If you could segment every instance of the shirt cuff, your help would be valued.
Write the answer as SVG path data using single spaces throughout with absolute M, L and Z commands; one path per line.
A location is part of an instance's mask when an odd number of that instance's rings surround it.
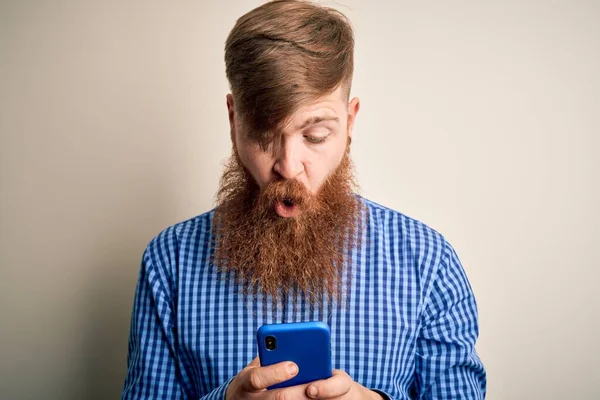
M 388 400 L 393 400 L 393 398 L 385 392 L 382 391 L 377 389 L 370 389 L 370 390 L 375 392 L 379 394 L 379 395 L 383 397 L 383 399 Z
M 225 400 L 227 390 L 231 382 L 235 377 L 236 376 L 234 376 L 206 395 L 202 397 L 201 396 L 201 400 Z

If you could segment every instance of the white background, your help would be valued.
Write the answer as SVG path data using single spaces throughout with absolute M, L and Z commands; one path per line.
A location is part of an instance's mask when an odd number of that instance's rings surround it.
M 477 348 L 488 370 L 488 399 L 600 399 L 598 355 L 600 301 L 595 290 L 599 282 L 599 236 L 600 64 L 600 3 L 595 1 L 343 1 L 336 4 L 353 21 L 357 42 L 354 92 L 362 101 L 352 146 L 363 195 L 425 222 L 444 234 L 458 251 L 478 300 L 481 332 Z M 1 399 L 118 399 L 125 373 L 130 311 L 143 248 L 163 228 L 211 209 L 223 161 L 230 153 L 225 97 L 228 89 L 224 71 L 223 44 L 236 19 L 260 1 L 19 1 L 0 2 L 0 395 Z

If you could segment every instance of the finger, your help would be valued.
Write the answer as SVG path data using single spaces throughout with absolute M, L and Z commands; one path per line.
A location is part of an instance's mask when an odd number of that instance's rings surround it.
M 345 371 L 334 370 L 331 378 L 323 380 L 316 381 L 307 386 L 306 395 L 311 398 L 326 399 L 334 398 L 343 396 L 348 393 L 351 389 L 353 381 Z
M 296 364 L 292 362 L 283 362 L 263 367 L 253 367 L 248 369 L 242 381 L 242 385 L 243 389 L 249 392 L 261 391 L 268 387 L 288 380 L 294 377 L 298 372 L 298 368 Z
M 308 384 L 302 384 L 285 388 L 277 389 L 270 390 L 266 392 L 266 396 L 265 400 L 311 400 L 306 394 Z
M 247 366 L 248 367 L 260 367 L 260 359 L 257 355 Z

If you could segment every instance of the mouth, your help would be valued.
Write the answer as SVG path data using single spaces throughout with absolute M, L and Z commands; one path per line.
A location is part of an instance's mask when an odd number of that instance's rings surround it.
M 280 217 L 285 218 L 289 218 L 296 217 L 300 213 L 300 209 L 299 205 L 295 203 L 292 199 L 284 199 L 276 202 L 274 206 L 276 212 Z

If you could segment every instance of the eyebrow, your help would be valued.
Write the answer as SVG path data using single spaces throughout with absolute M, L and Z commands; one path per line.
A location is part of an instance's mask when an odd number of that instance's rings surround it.
M 339 119 L 338 117 L 328 116 L 314 116 L 309 118 L 296 129 L 300 129 L 298 130 L 304 129 L 309 126 L 312 125 L 327 121 L 334 121 L 338 123 L 339 123 Z

